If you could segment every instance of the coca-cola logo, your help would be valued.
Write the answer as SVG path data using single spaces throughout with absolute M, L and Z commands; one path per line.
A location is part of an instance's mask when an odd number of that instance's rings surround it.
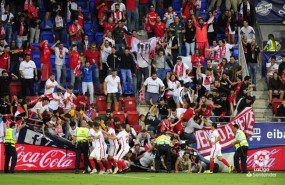
M 47 169 L 61 169 L 72 168 L 74 165 L 74 160 L 75 154 L 70 152 L 68 153 L 63 151 L 59 149 L 52 149 L 44 151 L 36 152 L 31 149 L 29 151 L 28 147 L 20 146 L 19 145 L 16 149 L 18 157 L 17 163 L 17 167 L 26 167 L 30 168 Z
M 273 156 L 281 150 L 279 149 L 274 149 L 270 151 L 266 150 L 263 150 L 257 151 L 250 155 L 247 159 L 247 164 L 248 166 L 253 168 L 254 169 L 261 169 L 259 168 L 266 169 L 264 168 L 268 169 L 267 171 L 272 167 L 275 165 L 276 158 Z

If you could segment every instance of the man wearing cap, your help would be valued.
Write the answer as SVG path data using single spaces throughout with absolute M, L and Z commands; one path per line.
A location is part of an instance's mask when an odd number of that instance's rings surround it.
M 77 174 L 79 173 L 79 169 L 80 163 L 81 154 L 83 154 L 84 160 L 84 172 L 87 173 L 88 171 L 88 149 L 89 151 L 88 140 L 89 130 L 90 129 L 86 128 L 86 122 L 82 122 L 82 127 L 78 127 L 74 133 L 72 142 L 75 144 L 76 152 L 76 157 L 75 170 L 75 174 Z M 72 128 L 76 127 L 76 124 L 73 120 L 70 124 L 71 129 Z
M 237 173 L 241 173 L 239 161 L 241 158 L 242 173 L 247 173 L 247 163 L 246 165 L 247 158 L 248 146 L 249 146 L 247 141 L 245 133 L 241 130 L 240 130 L 238 125 L 236 124 L 233 125 L 233 130 L 235 134 L 235 140 L 232 144 L 235 146 L 236 150 L 235 154 L 234 155 L 234 165 Z
M 5 158 L 4 173 L 14 173 L 14 169 L 16 165 L 17 161 L 17 152 L 15 147 L 16 141 L 16 136 L 19 131 L 24 127 L 27 125 L 25 123 L 20 126 L 17 128 L 16 129 L 15 124 L 13 121 L 10 125 L 10 128 L 6 129 L 5 134 Z M 10 171 L 9 168 L 9 163 L 11 158 L 12 158 L 11 162 Z
M 171 141 L 169 137 L 165 133 L 161 133 L 163 134 L 156 139 L 157 151 L 155 158 L 155 167 L 156 173 L 160 171 L 161 161 L 161 157 L 164 156 L 165 156 L 165 163 L 167 167 L 167 173 L 170 173 L 171 171 L 171 146 L 170 148 Z
M 120 77 L 118 76 L 117 75 L 117 71 L 116 69 L 112 69 L 112 74 L 107 76 L 105 79 L 104 84 L 104 93 L 107 97 L 107 109 L 111 109 L 111 105 L 113 101 L 115 105 L 115 111 L 118 111 L 119 107 L 119 98 L 121 94 L 122 96 L 122 89 L 120 81 Z M 118 91 L 119 89 L 119 93 Z

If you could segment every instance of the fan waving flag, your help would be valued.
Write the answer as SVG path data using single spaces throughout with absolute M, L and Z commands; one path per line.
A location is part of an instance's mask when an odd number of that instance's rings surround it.
M 17 111 L 15 112 L 15 116 L 17 116 L 25 112 L 25 111 L 19 104 L 17 107 Z
M 79 62 L 74 70 L 74 73 L 76 77 L 80 75 L 82 73 L 80 69 L 81 66 Z

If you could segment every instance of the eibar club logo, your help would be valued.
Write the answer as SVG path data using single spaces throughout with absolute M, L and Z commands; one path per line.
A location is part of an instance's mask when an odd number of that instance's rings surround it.
M 273 6 L 272 3 L 270 3 L 266 1 L 260 1 L 262 2 L 258 3 L 255 9 L 257 14 L 261 15 L 262 16 L 268 16 L 266 15 L 270 14 L 271 11 Z

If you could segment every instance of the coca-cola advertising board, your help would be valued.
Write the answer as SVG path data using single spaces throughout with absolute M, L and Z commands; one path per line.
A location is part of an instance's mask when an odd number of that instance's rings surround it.
M 257 171 L 270 171 L 281 170 L 285 170 L 285 147 L 283 146 L 278 146 L 274 147 L 262 148 L 257 149 L 253 149 L 248 151 L 248 155 L 247 162 L 248 170 Z
M 75 159 L 76 155 L 74 151 L 59 148 L 40 146 L 21 144 L 17 144 L 16 147 L 17 154 L 18 158 L 17 163 L 15 170 L 41 171 L 52 170 L 61 170 L 74 169 L 75 167 Z M 0 170 L 4 170 L 5 155 L 4 154 L 4 144 L 0 144 L 1 148 L 0 147 L 1 152 L 0 163 Z

